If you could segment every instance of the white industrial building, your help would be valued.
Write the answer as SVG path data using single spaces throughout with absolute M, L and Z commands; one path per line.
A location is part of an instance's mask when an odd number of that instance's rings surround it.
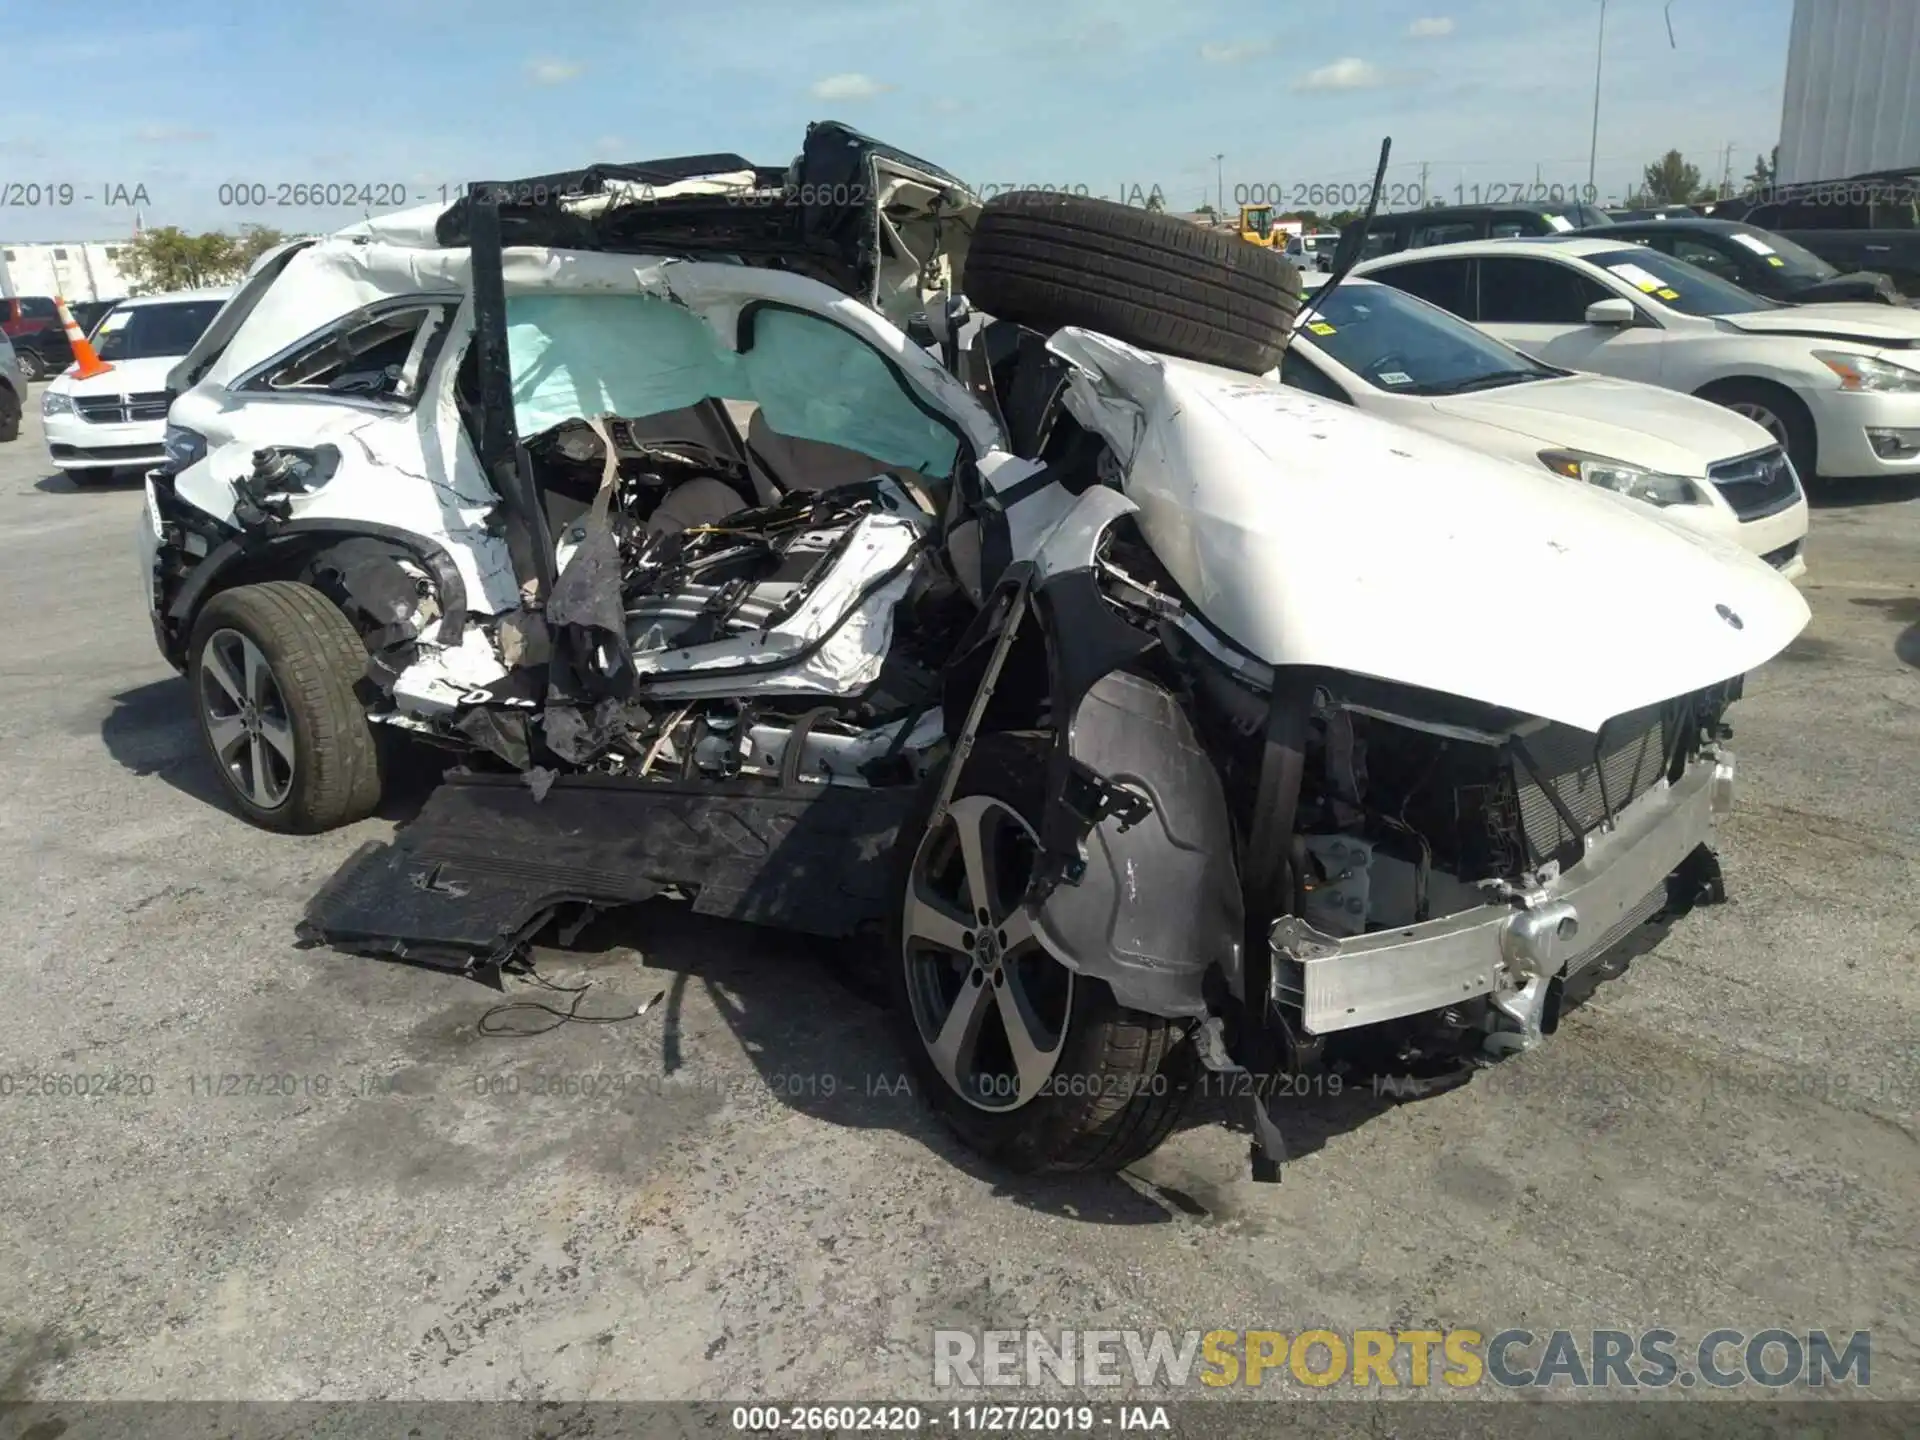
M 1920 166 L 1920 0 L 1795 0 L 1785 83 L 1777 182 L 1786 183 L 1839 179 L 1868 172 Z
M 0 247 L 0 294 L 57 296 L 74 301 L 113 300 L 128 296 L 131 284 L 119 268 L 118 261 L 124 242 L 11 243 Z

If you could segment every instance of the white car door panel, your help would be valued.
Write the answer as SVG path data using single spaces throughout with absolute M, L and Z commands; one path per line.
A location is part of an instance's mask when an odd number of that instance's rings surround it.
M 1516 255 L 1497 257 L 1483 256 L 1478 262 L 1478 324 L 1493 335 L 1551 365 L 1606 374 L 1656 384 L 1661 383 L 1665 332 L 1652 322 L 1627 326 L 1590 324 L 1586 319 L 1588 306 L 1599 299 L 1632 297 L 1628 287 L 1610 285 L 1571 265 L 1535 256 Z M 1636 313 L 1646 319 L 1645 311 L 1636 305 Z

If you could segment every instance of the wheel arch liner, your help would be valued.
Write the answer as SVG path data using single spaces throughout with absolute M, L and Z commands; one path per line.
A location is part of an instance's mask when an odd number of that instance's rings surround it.
M 1220 778 L 1174 695 L 1148 680 L 1124 671 L 1112 671 L 1091 682 L 1064 731 L 1065 761 L 1149 801 L 1144 818 L 1111 813 L 1095 822 L 1079 844 L 1083 860 L 1077 879 L 1052 886 L 1034 908 L 1035 932 L 1049 951 L 1071 970 L 1106 981 L 1122 1004 L 1158 1015 L 1202 1017 L 1209 1012 L 1205 977 L 1217 965 L 1233 990 L 1239 989 L 1244 924 L 1231 823 Z M 1073 811 L 1055 789 L 1047 818 Z
M 297 539 L 333 540 L 368 539 L 386 542 L 416 557 L 433 577 L 441 606 L 437 638 L 442 645 L 459 645 L 467 622 L 467 598 L 465 586 L 449 552 L 429 539 L 398 528 L 370 522 L 317 518 L 271 521 L 261 527 L 231 536 L 218 544 L 185 576 L 168 605 L 165 616 L 183 641 L 199 610 L 220 587 L 218 581 L 235 567 L 267 553 L 273 546 Z
M 1050 514 L 1020 548 L 1031 556 L 1009 565 L 967 636 L 956 647 L 945 702 L 948 734 L 964 739 L 961 722 L 1011 598 L 1031 601 L 1044 649 L 1046 698 L 1054 735 L 1042 832 L 1042 876 L 1029 905 L 1039 939 L 1062 964 L 1108 983 L 1122 1004 L 1160 1015 L 1201 1017 L 1210 1012 L 1207 977 L 1217 965 L 1232 993 L 1241 993 L 1244 922 L 1232 825 L 1218 772 L 1173 694 L 1129 670 L 1158 647 L 1157 639 L 1123 620 L 1100 592 L 1093 567 L 1105 529 L 1135 507 L 1116 492 L 1098 487 L 1077 498 L 1064 514 Z M 1019 727 L 1038 718 L 1023 698 L 1006 705 L 987 704 L 981 728 Z

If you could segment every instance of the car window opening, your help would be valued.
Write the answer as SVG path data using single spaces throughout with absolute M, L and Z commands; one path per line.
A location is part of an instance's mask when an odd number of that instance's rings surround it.
M 433 312 L 428 306 L 387 313 L 356 327 L 329 336 L 292 357 L 264 377 L 267 387 L 275 391 L 320 390 L 336 393 L 386 394 L 395 391 L 423 321 Z
M 112 362 L 185 355 L 194 345 L 224 303 L 220 298 L 147 305 L 122 306 L 109 313 L 96 329 L 94 347 L 102 361 Z
M 1649 300 L 1688 315 L 1707 316 L 1749 313 L 1780 308 L 1779 303 L 1758 295 L 1712 273 L 1647 246 L 1636 246 L 1615 251 L 1604 251 L 1583 257 L 1590 263 L 1627 282 Z

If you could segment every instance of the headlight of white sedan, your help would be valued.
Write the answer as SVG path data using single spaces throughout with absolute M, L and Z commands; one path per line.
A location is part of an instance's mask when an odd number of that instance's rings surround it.
M 1558 474 L 1577 479 L 1659 506 L 1697 503 L 1698 497 L 1694 482 L 1685 476 L 1656 472 L 1621 461 L 1584 452 L 1547 450 L 1540 452 L 1538 458 L 1548 468 Z
M 1840 388 L 1844 391 L 1879 393 L 1907 393 L 1920 392 L 1920 372 L 1869 355 L 1847 352 L 1816 350 L 1812 355 L 1840 378 Z
M 66 392 L 49 387 L 42 395 L 42 416 L 47 417 L 60 414 L 70 414 L 75 413 L 72 397 Z

